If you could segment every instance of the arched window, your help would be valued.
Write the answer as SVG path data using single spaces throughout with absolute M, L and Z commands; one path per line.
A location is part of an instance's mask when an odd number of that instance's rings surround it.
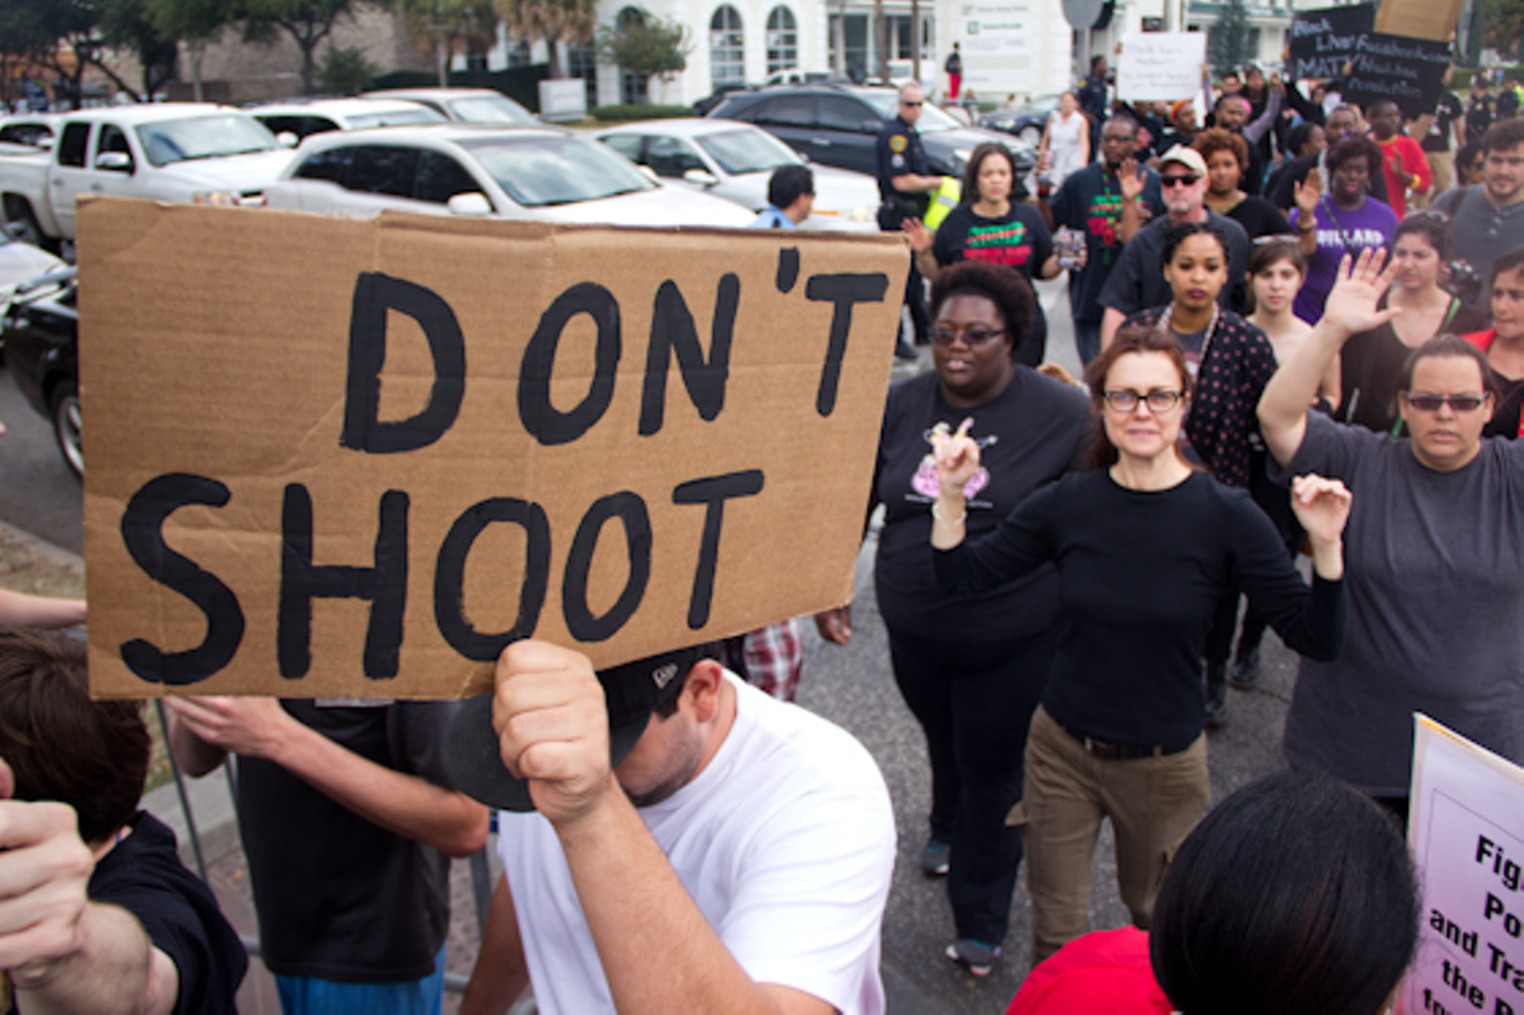
M 621 70 L 620 79 L 620 102 L 627 105 L 635 105 L 644 104 L 647 100 L 647 80 L 644 76 Z M 621 28 L 641 23 L 645 16 L 640 8 L 628 5 L 620 9 L 616 17 L 616 24 Z
M 772 9 L 768 16 L 767 27 L 767 73 L 798 66 L 797 29 L 795 16 L 788 7 L 780 5 Z
M 716 89 L 723 85 L 745 83 L 744 37 L 740 15 L 733 6 L 723 5 L 715 11 L 710 23 L 710 57 L 712 85 Z

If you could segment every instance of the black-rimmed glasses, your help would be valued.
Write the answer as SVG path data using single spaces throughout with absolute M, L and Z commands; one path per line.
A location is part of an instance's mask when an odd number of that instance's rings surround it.
M 1164 414 L 1174 409 L 1181 401 L 1184 396 L 1182 391 L 1163 389 L 1157 389 L 1144 393 L 1129 389 L 1118 389 L 1105 392 L 1103 396 L 1106 405 L 1114 411 L 1125 414 L 1134 412 L 1140 403 L 1145 404 L 1150 412 L 1156 415 Z

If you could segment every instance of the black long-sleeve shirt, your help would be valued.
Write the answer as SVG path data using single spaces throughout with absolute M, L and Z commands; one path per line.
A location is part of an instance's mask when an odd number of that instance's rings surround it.
M 1290 648 L 1315 659 L 1333 659 L 1342 645 L 1345 607 L 1342 583 L 1315 578 L 1310 590 L 1294 569 L 1272 524 L 1244 491 L 1229 489 L 1202 472 L 1165 491 L 1138 492 L 1119 486 L 1105 469 L 1069 475 L 1030 496 L 986 538 L 935 554 L 935 574 L 944 591 L 961 595 L 997 585 L 1051 560 L 1059 573 L 1061 638 L 1042 704 L 1057 722 L 1076 732 L 1113 743 L 1180 748 L 1192 742 L 1205 725 L 1201 662 L 1215 610 L 1225 594 L 1241 588 Z

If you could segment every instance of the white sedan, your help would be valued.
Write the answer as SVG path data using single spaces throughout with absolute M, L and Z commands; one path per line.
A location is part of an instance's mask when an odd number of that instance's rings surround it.
M 367 217 L 387 208 L 442 215 L 492 215 L 510 218 L 624 225 L 661 226 L 679 225 L 746 226 L 755 217 L 734 203 L 653 183 L 630 162 L 590 138 L 554 127 L 488 128 L 454 123 L 321 134 L 308 138 L 280 180 L 266 190 L 268 207 Z
M 688 118 L 646 121 L 612 128 L 595 135 L 603 142 L 661 178 L 738 203 L 756 213 L 766 208 L 768 183 L 774 169 L 805 162 L 793 149 L 758 127 L 737 121 Z M 877 232 L 876 211 L 880 200 L 876 181 L 866 174 L 811 163 L 816 193 L 812 216 L 801 225 L 807 229 Z

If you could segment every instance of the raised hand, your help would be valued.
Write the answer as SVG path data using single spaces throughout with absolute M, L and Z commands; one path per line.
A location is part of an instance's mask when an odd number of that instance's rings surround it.
M 1388 264 L 1385 249 L 1367 248 L 1352 262 L 1348 254 L 1344 255 L 1335 273 L 1335 283 L 1325 301 L 1322 321 L 1343 331 L 1346 335 L 1371 330 L 1393 319 L 1401 312 L 1399 308 L 1378 309 L 1379 300 L 1389 289 L 1396 276 L 1397 268 L 1395 260 Z
M 967 435 L 973 421 L 968 418 L 963 421 L 955 432 L 949 432 L 946 423 L 938 424 L 932 435 L 932 443 L 942 497 L 961 502 L 964 497 L 964 486 L 980 468 L 980 450 L 978 444 Z
M 1118 178 L 1122 196 L 1125 201 L 1134 201 L 1143 193 L 1145 180 L 1145 176 L 1134 157 L 1130 156 L 1123 160 L 1118 169 Z
M 1294 201 L 1303 217 L 1315 216 L 1317 205 L 1321 199 L 1323 188 L 1322 173 L 1316 168 L 1312 168 L 1308 173 L 1304 181 L 1294 183 Z
M 1342 481 L 1310 473 L 1293 478 L 1291 495 L 1293 511 L 1314 545 L 1329 546 L 1340 542 L 1350 513 L 1352 495 Z
M 907 218 L 902 221 L 901 228 L 907 237 L 914 252 L 919 254 L 931 250 L 934 240 L 933 234 L 927 230 L 921 220 L 917 218 Z

